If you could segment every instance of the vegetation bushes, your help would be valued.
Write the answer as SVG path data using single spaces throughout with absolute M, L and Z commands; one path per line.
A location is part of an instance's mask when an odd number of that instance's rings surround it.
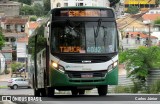
M 11 64 L 11 68 L 13 73 L 19 71 L 17 70 L 23 67 L 23 63 L 19 62 L 14 62 Z
M 10 72 L 11 71 L 7 69 L 3 72 L 5 72 L 5 74 L 9 74 Z
M 116 86 L 114 89 L 114 93 L 130 93 L 130 87 L 128 86 Z
M 134 6 L 130 5 L 127 10 L 126 12 L 131 14 L 135 14 L 139 12 L 139 10 L 138 6 Z
M 151 89 L 149 89 L 150 93 L 154 93 L 155 94 L 160 93 L 160 80 L 156 80 L 149 88 Z
M 132 78 L 132 79 L 134 83 L 134 88 L 132 89 L 133 91 L 134 92 L 146 90 L 145 92 L 148 92 L 148 86 L 146 86 L 146 78 L 147 78 L 149 74 L 149 70 L 153 69 L 154 68 L 159 68 L 160 66 L 160 47 L 157 46 L 147 47 L 142 46 L 137 49 L 133 49 L 124 51 L 120 53 L 119 57 L 119 61 L 120 63 L 124 63 L 126 65 L 126 69 L 127 71 L 128 77 Z

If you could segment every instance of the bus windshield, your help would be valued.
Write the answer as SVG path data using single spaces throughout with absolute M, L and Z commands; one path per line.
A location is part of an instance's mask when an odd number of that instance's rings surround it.
M 91 53 L 100 54 L 117 52 L 117 35 L 116 26 L 115 22 L 107 22 L 100 20 L 95 22 L 77 21 L 73 21 L 67 20 L 65 21 L 53 22 L 51 26 L 52 27 L 51 32 L 51 38 L 50 43 L 51 47 L 51 51 L 53 54 L 56 53 Z

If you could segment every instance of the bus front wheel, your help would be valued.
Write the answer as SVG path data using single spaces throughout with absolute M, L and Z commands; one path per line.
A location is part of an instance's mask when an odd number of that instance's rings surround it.
M 48 97 L 50 97 L 54 96 L 55 92 L 55 89 L 50 87 L 49 87 L 45 90 L 47 90 L 46 93 Z
M 79 95 L 78 94 L 78 89 L 72 89 L 71 92 L 73 96 Z
M 96 89 L 98 89 L 98 92 L 99 96 L 105 96 L 107 94 L 108 90 L 108 85 L 104 85 L 100 86 Z

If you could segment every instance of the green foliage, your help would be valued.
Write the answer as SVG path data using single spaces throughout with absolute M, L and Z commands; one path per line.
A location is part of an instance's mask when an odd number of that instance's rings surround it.
M 44 25 L 41 25 L 40 27 L 35 30 L 36 32 L 37 30 L 37 35 L 36 33 L 37 37 L 37 45 L 36 50 L 37 48 L 36 53 L 42 50 L 42 48 L 43 50 L 45 46 L 46 48 L 46 38 L 44 38 Z M 28 45 L 29 45 L 28 53 L 32 55 L 32 58 L 34 58 L 35 48 L 34 49 L 35 45 L 36 36 L 31 36 L 33 37 L 30 37 Z
M 150 93 L 152 93 L 156 94 L 160 92 L 160 80 L 158 80 L 154 82 L 155 83 L 151 85 L 150 88 Z
M 4 37 L 2 33 L 2 28 L 0 26 L 0 51 L 1 49 L 4 45 L 5 41 L 4 42 Z
M 36 3 L 38 4 L 36 4 L 32 6 L 26 5 L 21 7 L 20 10 L 20 15 L 30 15 L 43 16 L 44 14 L 44 7 L 40 4 Z
M 117 4 L 120 0 L 109 0 L 110 4 L 110 7 L 114 7 L 116 3 Z
M 154 22 L 155 26 L 156 24 L 160 25 L 160 18 L 159 18 L 155 20 Z
M 44 9 L 45 13 L 43 14 L 47 14 L 50 10 L 51 9 L 51 5 L 50 0 L 43 0 L 44 4 Z
M 128 77 L 132 77 L 133 79 L 137 79 L 142 83 L 144 83 L 146 80 L 146 78 L 148 74 L 148 70 L 150 70 L 150 69 L 155 67 L 155 64 L 160 66 L 160 64 L 158 64 L 160 61 L 160 47 L 154 46 L 152 47 L 148 47 L 150 48 L 145 47 L 141 47 L 137 49 L 127 50 L 119 54 L 119 61 L 120 63 L 124 63 L 126 64 L 126 68 L 128 72 Z
M 160 5 L 160 0 L 155 0 L 155 3 L 157 7 Z
M 130 87 L 128 86 L 116 86 L 114 89 L 114 93 L 130 93 Z
M 25 4 L 31 5 L 32 0 L 19 0 L 17 1 Z
M 127 10 L 126 12 L 131 14 L 135 14 L 139 12 L 139 10 L 138 6 L 134 6 L 130 5 Z
M 5 72 L 5 74 L 9 74 L 10 72 L 10 70 L 6 69 Z
M 19 62 L 13 62 L 11 65 L 12 72 L 16 72 L 18 68 L 19 69 L 23 67 L 23 63 Z
M 34 15 L 34 10 L 32 6 L 26 5 L 24 7 L 23 5 L 20 9 L 20 15 Z
M 42 5 L 37 3 L 37 5 L 36 3 L 33 7 L 34 13 L 34 15 L 39 16 L 43 16 L 44 14 L 44 9 Z
M 30 21 L 36 21 L 37 20 L 37 16 L 31 16 L 30 19 Z

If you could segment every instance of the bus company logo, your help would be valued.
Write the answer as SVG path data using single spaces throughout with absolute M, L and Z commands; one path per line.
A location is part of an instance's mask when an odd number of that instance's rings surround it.
M 2 101 L 11 101 L 11 96 L 2 96 Z
M 68 66 L 67 64 L 66 68 L 70 68 L 69 64 Z
M 67 65 L 66 68 L 83 68 L 83 66 L 71 66 Z

